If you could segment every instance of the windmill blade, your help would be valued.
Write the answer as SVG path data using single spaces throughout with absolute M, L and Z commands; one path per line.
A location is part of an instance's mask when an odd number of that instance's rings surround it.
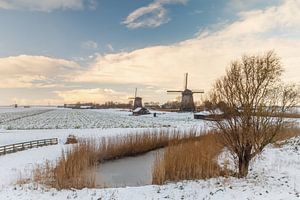
M 204 90 L 194 90 L 191 92 L 196 93 L 204 93 Z
M 135 88 L 135 94 L 134 96 L 136 99 L 137 95 L 137 88 Z
M 188 73 L 185 73 L 184 84 L 184 90 L 188 89 L 187 88 L 188 80 Z
M 174 90 L 169 90 L 166 92 L 171 93 L 182 93 L 184 91 L 180 91 L 178 90 L 179 91 Z

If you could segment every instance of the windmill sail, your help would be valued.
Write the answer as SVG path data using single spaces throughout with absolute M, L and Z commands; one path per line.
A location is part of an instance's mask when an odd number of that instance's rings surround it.
M 185 77 L 184 81 L 185 79 L 184 86 L 184 90 L 188 89 L 187 88 L 188 82 L 188 73 L 185 73 Z

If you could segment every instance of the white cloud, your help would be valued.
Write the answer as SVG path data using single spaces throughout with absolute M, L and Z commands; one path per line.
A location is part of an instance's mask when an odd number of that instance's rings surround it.
M 215 80 L 224 74 L 226 68 L 233 59 L 238 59 L 245 53 L 260 53 L 274 49 L 282 59 L 285 70 L 284 80 L 300 83 L 300 2 L 296 0 L 285 0 L 281 5 L 269 7 L 264 9 L 238 13 L 239 19 L 233 23 L 225 24 L 217 30 L 207 30 L 195 37 L 175 44 L 149 47 L 126 52 L 114 53 L 103 55 L 97 54 L 89 67 L 84 70 L 76 63 L 71 61 L 37 56 L 23 56 L 0 58 L 0 88 L 17 87 L 39 87 L 46 82 L 43 86 L 50 86 L 54 83 L 53 79 L 75 84 L 79 86 L 83 85 L 92 87 L 92 89 L 80 89 L 64 91 L 57 91 L 57 95 L 66 102 L 87 101 L 102 101 L 106 100 L 127 101 L 127 94 L 108 89 L 95 88 L 91 86 L 96 84 L 117 90 L 127 85 L 136 87 L 151 86 L 142 96 L 147 97 L 147 101 L 165 101 L 173 98 L 163 93 L 168 89 L 181 89 L 183 85 L 183 74 L 188 71 L 190 75 L 189 87 L 193 89 L 204 89 L 208 91 Z
M 95 0 L 0 0 L 0 8 L 4 9 L 23 10 L 39 11 L 46 12 L 50 12 L 54 10 L 59 10 L 57 9 L 65 10 L 69 9 L 76 10 L 84 9 L 86 6 L 90 8 L 94 8 L 95 6 Z
M 128 101 L 128 98 L 126 93 L 122 92 L 118 92 L 111 89 L 93 88 L 91 89 L 80 89 L 64 91 L 56 91 L 55 93 L 61 98 L 62 98 L 65 103 L 84 102 L 92 102 L 103 103 L 107 101 L 118 101 L 116 102 L 124 101 L 124 102 Z
M 189 0 L 155 0 L 154 2 L 144 7 L 139 8 L 134 11 L 128 15 L 126 19 L 122 22 L 124 24 L 129 28 L 133 29 L 145 27 L 157 27 L 170 21 L 170 19 L 167 14 L 167 11 L 164 5 L 169 4 L 184 4 Z
M 262 53 L 268 50 L 275 50 L 281 58 L 286 70 L 285 79 L 288 80 L 299 82 L 300 72 L 300 36 L 289 37 L 289 34 L 300 33 L 300 2 L 297 0 L 287 0 L 279 6 L 275 6 L 262 10 L 257 10 L 240 13 L 238 21 L 225 25 L 219 31 L 209 31 L 194 38 L 176 44 L 165 46 L 157 46 L 149 47 L 132 51 L 98 56 L 88 72 L 86 72 L 75 81 L 84 82 L 94 82 L 124 84 L 134 84 L 151 85 L 166 88 L 182 88 L 183 76 L 184 72 L 189 72 L 191 76 L 190 86 L 195 89 L 200 88 L 209 89 L 216 78 L 224 74 L 226 68 L 232 60 L 237 58 L 246 53 Z
M 96 50 L 98 49 L 98 44 L 96 42 L 90 40 L 83 42 L 81 45 L 81 47 L 85 49 Z
M 279 2 L 284 0 L 270 0 L 266 1 L 256 0 L 229 0 L 228 3 L 228 5 L 229 7 L 234 9 L 235 10 L 247 10 L 257 6 L 264 6 L 271 5 Z
M 62 59 L 53 58 L 42 56 L 19 55 L 21 56 L 13 56 L 4 58 L 0 58 L 0 78 L 1 80 L 0 84 L 0 88 L 35 88 L 54 87 L 76 71 L 80 70 L 80 66 L 75 62 Z

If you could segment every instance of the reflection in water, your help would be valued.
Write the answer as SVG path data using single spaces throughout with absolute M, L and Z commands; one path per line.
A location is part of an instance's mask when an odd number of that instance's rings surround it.
M 163 150 L 157 150 L 153 151 L 147 153 L 140 156 L 132 157 L 127 157 L 122 159 L 111 161 L 106 162 L 100 165 L 96 170 L 96 185 L 99 187 L 104 187 L 102 186 L 111 187 L 137 186 L 143 185 L 152 184 L 152 168 L 157 154 Z

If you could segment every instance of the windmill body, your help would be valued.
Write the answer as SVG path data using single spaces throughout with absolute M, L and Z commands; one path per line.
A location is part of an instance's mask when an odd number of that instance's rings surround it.
M 194 111 L 195 109 L 195 107 L 193 97 L 193 92 L 191 90 L 187 89 L 186 89 L 182 92 L 181 105 L 181 111 L 186 111 L 184 112 L 190 111 Z
M 194 93 L 204 93 L 204 91 L 193 91 L 187 88 L 188 78 L 188 73 L 186 73 L 185 76 L 185 82 L 184 89 L 183 91 L 177 90 L 170 90 L 166 92 L 171 93 L 181 93 L 182 97 L 181 98 L 181 104 L 180 111 L 185 112 L 191 112 L 195 111 L 195 106 L 193 96 Z
M 135 109 L 139 107 L 143 107 L 142 104 L 142 98 L 140 97 L 136 97 L 135 96 L 134 101 L 133 109 Z
M 128 99 L 133 99 L 134 100 L 133 109 L 134 111 L 135 109 L 140 107 L 141 109 L 143 107 L 142 102 L 142 98 L 141 97 L 137 97 L 137 87 L 135 90 L 135 96 L 131 98 Z

